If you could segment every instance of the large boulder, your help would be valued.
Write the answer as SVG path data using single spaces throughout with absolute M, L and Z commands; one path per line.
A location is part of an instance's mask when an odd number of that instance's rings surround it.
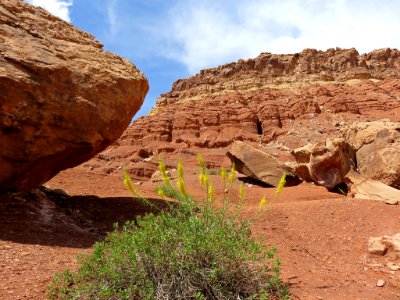
M 294 171 L 291 167 L 280 162 L 274 157 L 257 149 L 246 143 L 239 141 L 235 141 L 231 146 L 226 154 L 235 165 L 237 171 L 251 178 L 273 186 L 277 186 L 284 172 L 286 176 L 287 185 L 295 185 L 301 182 L 299 179 L 294 173 Z
M 0 191 L 17 190 L 28 190 L 45 182 L 64 169 L 78 165 L 103 150 L 120 136 L 142 104 L 148 89 L 148 82 L 144 75 L 129 61 L 102 49 L 102 45 L 91 36 L 41 9 L 31 6 L 20 0 L 1 0 L 0 8 Z
M 299 177 L 307 181 L 312 181 L 329 189 L 331 189 L 343 182 L 346 175 L 352 168 L 355 168 L 355 153 L 353 148 L 342 138 L 337 138 L 333 139 L 328 139 L 322 142 L 307 145 L 303 147 L 293 150 L 292 153 L 295 158 L 297 163 L 296 172 Z
M 400 190 L 400 123 L 386 120 L 368 122 L 358 122 L 354 123 L 344 131 L 344 137 L 356 150 L 357 167 L 360 174 L 372 179 L 382 182 L 395 188 Z

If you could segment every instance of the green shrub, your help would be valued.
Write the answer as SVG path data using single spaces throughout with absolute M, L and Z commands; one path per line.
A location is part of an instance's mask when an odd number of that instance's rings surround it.
M 157 215 L 149 214 L 114 230 L 103 242 L 96 243 L 92 255 L 81 258 L 81 265 L 77 272 L 67 271 L 57 274 L 50 287 L 49 298 L 54 299 L 229 299 L 289 299 L 286 286 L 279 280 L 280 260 L 274 258 L 276 250 L 263 245 L 251 235 L 249 222 L 241 221 L 228 204 L 219 210 L 213 205 L 214 191 L 201 164 L 200 182 L 205 191 L 205 197 L 201 203 L 196 203 L 189 194 L 184 182 L 182 165 L 178 163 L 178 172 L 177 187 L 173 186 L 165 172 L 165 166 L 161 161 L 160 168 L 163 178 L 163 183 L 158 190 L 158 195 L 176 198 L 179 205 L 171 205 L 169 210 L 161 212 Z M 126 174 L 125 183 L 134 194 L 138 194 Z M 232 185 L 232 176 L 229 176 L 228 186 Z M 228 177 L 225 171 L 224 179 Z M 229 175 L 234 174 L 234 169 Z
M 217 175 L 218 174 L 218 170 L 212 169 L 208 169 L 208 174 L 211 175 Z

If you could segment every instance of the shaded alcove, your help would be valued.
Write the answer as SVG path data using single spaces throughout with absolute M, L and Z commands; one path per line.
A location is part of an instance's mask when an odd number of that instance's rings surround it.
M 263 134 L 262 122 L 260 121 L 258 117 L 256 118 L 257 132 L 260 136 L 261 135 Z

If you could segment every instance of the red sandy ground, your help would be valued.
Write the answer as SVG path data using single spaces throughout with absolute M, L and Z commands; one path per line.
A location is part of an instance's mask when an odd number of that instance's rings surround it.
M 295 187 L 287 187 L 268 213 L 261 216 L 254 224 L 254 234 L 261 236 L 266 242 L 278 248 L 277 256 L 283 259 L 282 278 L 289 283 L 293 299 L 400 299 L 400 271 L 391 271 L 385 264 L 393 260 L 400 264 L 400 259 L 394 255 L 382 257 L 367 254 L 367 242 L 369 237 L 395 234 L 400 232 L 400 206 L 390 206 L 378 201 L 355 200 L 327 192 L 324 188 L 305 183 Z M 111 229 L 114 222 L 128 220 L 146 209 L 132 198 L 123 186 L 121 177 L 101 174 L 81 168 L 76 168 L 62 172 L 45 185 L 52 189 L 62 189 L 70 195 L 81 195 L 68 200 L 38 205 L 28 199 L 0 196 L 0 299 L 45 299 L 48 286 L 55 272 L 77 267 L 76 255 L 90 252 L 90 245 L 103 237 L 105 232 Z M 262 194 L 272 195 L 275 189 L 253 186 L 247 188 L 247 197 L 244 208 L 244 217 L 251 218 L 256 214 Z M 184 161 L 187 184 L 194 195 L 200 195 L 195 159 Z M 156 185 L 149 181 L 140 186 L 144 194 L 151 195 Z M 211 176 L 216 184 L 216 195 L 221 197 L 223 190 L 219 176 Z M 387 282 L 384 287 L 376 287 L 379 278 Z M 50 219 L 43 212 L 44 208 Z

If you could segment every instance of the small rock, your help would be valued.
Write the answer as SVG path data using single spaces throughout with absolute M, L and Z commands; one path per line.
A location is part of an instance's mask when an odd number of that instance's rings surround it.
M 399 271 L 400 269 L 400 265 L 399 265 L 392 263 L 388 263 L 387 265 L 390 270 L 395 271 Z
M 377 287 L 383 287 L 384 286 L 386 282 L 384 280 L 380 279 L 379 279 L 376 284 Z
M 224 193 L 228 193 L 229 191 L 230 190 L 226 189 L 225 188 Z
M 140 186 L 144 183 L 141 181 L 137 181 L 139 182 L 135 182 L 134 185 L 139 186 Z
M 151 177 L 151 181 L 154 183 L 163 181 L 161 172 L 158 169 L 157 171 L 153 173 Z M 177 171 L 176 169 L 166 170 L 166 174 L 169 180 L 173 180 L 173 179 L 177 178 Z
M 370 237 L 368 241 L 368 252 L 372 254 L 380 255 L 384 255 L 385 254 L 387 249 L 386 245 L 382 243 L 382 238 L 380 237 Z
M 399 204 L 399 201 L 394 199 L 387 199 L 385 202 L 385 204 L 391 205 L 395 205 Z

